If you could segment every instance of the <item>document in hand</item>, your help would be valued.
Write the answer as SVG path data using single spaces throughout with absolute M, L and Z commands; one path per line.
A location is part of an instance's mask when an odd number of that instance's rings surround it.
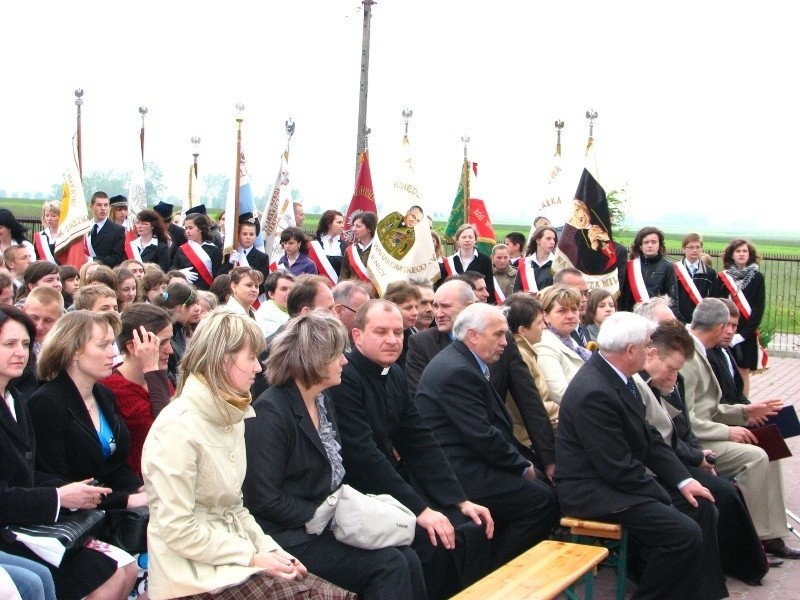
M 761 427 L 756 427 L 751 430 L 758 440 L 757 445 L 766 451 L 770 461 L 778 460 L 792 456 L 792 454 L 785 442 L 777 425 L 773 424 L 769 424 Z
M 780 431 L 784 439 L 800 435 L 800 420 L 793 405 L 786 405 L 776 414 L 768 418 L 767 424 L 775 424 Z

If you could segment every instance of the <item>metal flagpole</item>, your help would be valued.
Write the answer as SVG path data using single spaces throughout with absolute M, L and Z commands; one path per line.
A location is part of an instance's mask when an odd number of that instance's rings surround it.
M 191 136 L 191 142 L 193 150 L 192 154 L 193 158 L 193 165 L 194 173 L 195 177 L 198 177 L 198 168 L 199 146 L 202 139 L 198 136 Z
M 77 111 L 77 127 L 76 131 L 77 139 L 77 149 L 78 167 L 79 175 L 82 181 L 82 150 L 81 127 L 81 107 L 83 103 L 83 99 L 82 98 L 84 93 L 83 89 L 79 88 L 74 91 L 75 98 L 75 103 Z
M 148 108 L 145 106 L 140 106 L 138 110 L 141 116 L 142 122 L 140 132 L 140 143 L 142 163 L 144 166 L 144 158 L 145 136 L 145 117 L 148 112 Z
M 366 124 L 367 118 L 368 80 L 369 62 L 370 33 L 371 11 L 372 5 L 376 3 L 374 0 L 362 0 L 363 8 L 362 54 L 361 61 L 360 88 L 359 99 L 359 107 L 357 131 L 356 174 L 357 178 L 360 165 L 360 155 L 365 149 L 365 133 L 368 129 Z
M 236 119 L 237 125 L 237 152 L 235 181 L 234 200 L 234 215 L 226 215 L 226 219 L 232 219 L 234 224 L 233 231 L 233 248 L 238 248 L 239 218 L 240 190 L 241 176 L 242 154 L 242 127 L 244 104 L 238 103 L 236 105 L 237 115 Z

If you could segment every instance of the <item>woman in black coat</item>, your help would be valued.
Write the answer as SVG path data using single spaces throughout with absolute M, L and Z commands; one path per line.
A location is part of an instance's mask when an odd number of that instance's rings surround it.
M 745 239 L 734 239 L 725 249 L 722 256 L 724 271 L 718 273 L 712 294 L 716 297 L 729 298 L 735 302 L 740 312 L 740 316 L 736 334 L 730 344 L 744 383 L 743 394 L 748 397 L 750 384 L 750 371 L 761 368 L 759 364 L 759 347 L 758 330 L 766 308 L 765 278 L 758 270 L 758 258 L 756 248 Z
M 63 479 L 38 471 L 35 466 L 37 448 L 33 425 L 26 404 L 9 381 L 20 376 L 30 358 L 30 345 L 35 336 L 35 326 L 21 310 L 4 306 L 0 311 L 0 396 L 7 398 L 0 406 L 0 526 L 52 524 L 58 517 L 61 510 L 96 508 L 103 493 L 109 493 L 111 489 L 91 486 L 84 482 L 68 483 Z M 103 553 L 89 547 L 76 550 L 65 558 L 59 567 L 52 566 L 20 544 L 0 537 L 0 550 L 33 560 L 48 567 L 52 573 L 58 598 L 69 600 L 83 598 L 93 593 L 106 598 L 127 598 L 137 574 L 135 561 L 119 568 L 117 561 Z
M 245 505 L 265 532 L 273 537 L 282 547 L 302 561 L 310 572 L 358 594 L 365 599 L 424 599 L 426 595 L 421 565 L 418 556 L 410 547 L 393 547 L 376 550 L 364 550 L 339 542 L 328 527 L 318 534 L 307 532 L 306 525 L 334 491 L 339 488 L 345 474 L 340 452 L 341 447 L 332 401 L 324 390 L 340 383 L 347 332 L 341 323 L 332 315 L 313 312 L 289 321 L 285 330 L 272 341 L 267 367 L 267 378 L 273 385 L 254 402 L 256 418 L 245 420 L 245 433 L 248 467 L 243 489 Z
M 188 280 L 199 290 L 209 290 L 215 277 L 220 273 L 222 265 L 222 250 L 213 243 L 210 229 L 211 223 L 206 214 L 188 214 L 184 224 L 185 233 L 188 241 L 177 249 L 171 264 L 170 270 L 180 270 L 186 275 Z
M 114 346 L 115 332 L 120 327 L 116 313 L 94 313 L 80 309 L 61 317 L 44 341 L 38 363 L 39 378 L 46 381 L 31 397 L 28 403 L 39 446 L 37 465 L 40 470 L 65 480 L 95 480 L 112 491 L 100 502 L 100 508 L 107 509 L 146 506 L 147 500 L 142 481 L 134 473 L 127 461 L 130 450 L 130 437 L 126 426 L 120 417 L 112 391 L 96 382 L 111 374 L 116 351 Z
M 165 274 L 169 270 L 170 264 L 169 239 L 166 226 L 158 214 L 154 210 L 145 209 L 136 214 L 136 229 L 138 237 L 130 243 L 138 252 L 142 262 L 157 264 Z
M 478 240 L 478 232 L 474 225 L 464 224 L 457 229 L 454 238 L 457 250 L 453 255 L 446 258 L 440 264 L 441 282 L 447 277 L 473 270 L 483 275 L 489 296 L 487 302 L 494 305 L 496 301 L 494 290 L 494 276 L 491 258 L 477 250 L 475 246 Z

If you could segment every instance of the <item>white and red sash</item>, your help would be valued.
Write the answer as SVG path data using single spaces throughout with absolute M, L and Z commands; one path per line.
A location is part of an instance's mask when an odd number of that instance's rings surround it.
M 356 244 L 354 243 L 347 247 L 345 252 L 352 270 L 354 271 L 360 280 L 366 283 L 371 283 L 371 279 L 367 268 L 360 256 L 356 248 Z
M 535 272 L 530 261 L 521 258 L 518 264 L 518 275 L 521 285 L 522 291 L 526 292 L 537 293 L 539 292 L 538 286 L 536 282 Z
M 503 304 L 506 298 L 506 296 L 502 290 L 498 281 L 495 276 L 493 278 L 494 288 L 494 292 L 496 303 L 499 305 Z
M 444 259 L 443 264 L 447 277 L 451 277 L 458 274 L 455 264 L 454 259 L 454 255 L 448 257 Z
M 684 290 L 695 306 L 701 302 L 702 297 L 693 280 L 693 278 L 682 261 L 674 263 L 674 267 L 677 279 L 681 284 Z
M 135 260 L 141 263 L 142 261 L 141 256 L 141 252 L 143 249 L 141 246 L 141 242 L 139 237 L 132 239 L 127 239 L 128 237 L 126 234 L 125 250 L 126 256 L 128 260 Z
M 641 263 L 641 258 L 638 257 L 628 261 L 626 269 L 627 271 L 627 280 L 633 295 L 635 303 L 650 301 L 650 297 L 643 279 Z
M 737 285 L 731 276 L 726 271 L 721 271 L 719 276 L 729 293 L 731 300 L 735 303 L 741 314 L 745 319 L 750 320 L 752 313 L 752 309 L 742 290 L 738 289 Z
M 327 277 L 334 285 L 338 283 L 338 275 L 328 259 L 319 241 L 313 239 L 309 244 L 309 249 L 308 256 L 315 264 L 320 275 Z
M 40 260 L 44 260 L 56 264 L 58 264 L 51 250 L 49 243 L 49 239 L 44 232 L 39 232 L 34 235 L 34 245 L 36 253 Z
M 211 260 L 207 253 L 202 249 L 201 245 L 194 242 L 189 241 L 180 246 L 185 255 L 191 263 L 197 273 L 206 283 L 210 287 L 213 282 L 213 278 L 211 270 Z

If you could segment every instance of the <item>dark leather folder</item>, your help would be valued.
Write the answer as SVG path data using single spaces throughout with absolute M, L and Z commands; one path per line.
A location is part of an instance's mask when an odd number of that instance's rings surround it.
M 754 428 L 751 430 L 758 440 L 758 446 L 765 450 L 768 456 L 770 461 L 778 460 L 792 456 L 792 454 L 785 442 L 777 425 L 773 424 L 763 426 Z

